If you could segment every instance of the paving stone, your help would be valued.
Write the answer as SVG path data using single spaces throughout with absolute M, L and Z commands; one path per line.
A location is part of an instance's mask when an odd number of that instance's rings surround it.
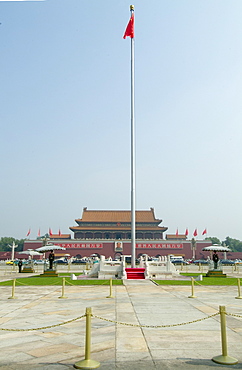
M 61 289 L 54 287 L 17 287 L 18 300 L 9 300 L 11 288 L 0 286 L 0 328 L 43 328 L 38 330 L 22 332 L 0 331 L 0 370 L 58 370 L 73 369 L 73 364 L 84 358 L 85 352 L 85 317 L 67 324 L 56 326 L 84 314 L 87 307 L 92 307 L 93 314 L 112 321 L 101 320 L 95 317 L 92 318 L 92 335 L 91 358 L 100 362 L 100 370 L 141 370 L 145 369 L 180 370 L 204 370 L 215 368 L 219 370 L 225 368 L 242 369 L 242 319 L 232 316 L 226 316 L 228 347 L 229 355 L 238 359 L 239 363 L 231 366 L 215 364 L 210 358 L 222 354 L 219 316 L 200 321 L 195 321 L 217 312 L 220 304 L 226 306 L 228 312 L 242 316 L 242 304 L 235 299 L 237 292 L 236 287 L 228 288 L 215 287 L 209 290 L 203 287 L 196 287 L 196 299 L 188 299 L 192 289 L 188 286 L 156 286 L 151 281 L 125 281 L 125 286 L 113 286 L 114 299 L 107 299 L 108 291 L 107 286 L 66 286 L 67 299 L 59 300 Z M 182 325 L 162 328 L 146 328 L 141 325 L 172 325 L 186 323 Z M 138 327 L 118 324 L 116 321 L 138 325 Z M 42 329 L 46 326 L 54 327 Z

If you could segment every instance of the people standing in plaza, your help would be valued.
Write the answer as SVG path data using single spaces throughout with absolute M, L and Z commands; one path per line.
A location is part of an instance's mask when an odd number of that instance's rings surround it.
M 55 259 L 55 256 L 53 251 L 52 249 L 49 255 L 49 269 L 53 269 L 53 263 Z
M 22 271 L 22 264 L 23 266 L 22 260 L 19 260 L 18 263 L 19 273 L 23 272 Z
M 217 269 L 218 265 L 219 258 L 216 251 L 215 252 L 214 250 L 213 255 L 214 269 Z

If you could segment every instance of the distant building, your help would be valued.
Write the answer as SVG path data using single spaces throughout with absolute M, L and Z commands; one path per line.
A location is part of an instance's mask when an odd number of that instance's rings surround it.
M 131 211 L 111 211 L 97 210 L 99 211 L 89 210 L 85 207 L 83 210 L 82 218 L 75 220 L 78 226 L 70 227 L 70 230 L 74 232 L 74 239 L 111 239 L 118 240 L 131 239 Z M 163 239 L 163 233 L 169 228 L 158 225 L 163 221 L 160 219 L 156 219 L 153 208 L 147 211 L 136 211 L 136 239 L 145 240 Z
M 81 218 L 75 220 L 78 226 L 71 226 L 70 229 L 74 234 L 73 240 L 70 234 L 60 235 L 51 235 L 49 242 L 67 248 L 62 252 L 57 250 L 56 255 L 60 256 L 67 253 L 73 256 L 83 257 L 95 254 L 114 258 L 122 254 L 127 255 L 131 255 L 131 211 L 126 211 L 118 210 L 114 211 L 108 210 L 88 210 L 85 206 Z M 143 254 L 147 254 L 150 256 L 163 256 L 171 254 L 182 256 L 187 259 L 193 258 L 198 259 L 205 258 L 208 254 L 201 249 L 212 244 L 207 240 L 196 240 L 196 249 L 185 235 L 174 235 L 170 234 L 166 235 L 166 239 L 164 239 L 164 233 L 169 229 L 164 226 L 160 226 L 162 220 L 155 217 L 154 209 L 150 207 L 150 210 L 136 210 L 136 258 Z M 26 240 L 24 246 L 24 250 L 32 248 L 35 249 L 41 246 L 44 241 L 38 240 Z
M 186 235 L 180 234 L 179 235 L 175 234 L 167 234 L 166 237 L 167 240 L 185 240 L 187 239 Z

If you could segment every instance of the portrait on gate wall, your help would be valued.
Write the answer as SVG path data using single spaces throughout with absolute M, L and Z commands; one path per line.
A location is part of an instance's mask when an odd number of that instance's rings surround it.
M 119 241 L 116 241 L 115 244 L 115 251 L 123 251 L 123 242 Z

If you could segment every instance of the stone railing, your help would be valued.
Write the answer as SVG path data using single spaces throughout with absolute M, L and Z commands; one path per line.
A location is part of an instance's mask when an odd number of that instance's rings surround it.
M 162 256 L 156 261 L 150 261 L 146 260 L 142 262 L 145 268 L 145 277 L 148 279 L 168 279 L 179 275 L 179 271 L 176 270 L 175 266 L 171 263 L 170 258 L 166 256 Z
M 105 256 L 101 256 L 101 258 L 99 262 L 99 265 L 98 278 L 104 279 L 107 278 L 126 278 L 125 265 L 124 261 L 119 261 L 105 260 Z

